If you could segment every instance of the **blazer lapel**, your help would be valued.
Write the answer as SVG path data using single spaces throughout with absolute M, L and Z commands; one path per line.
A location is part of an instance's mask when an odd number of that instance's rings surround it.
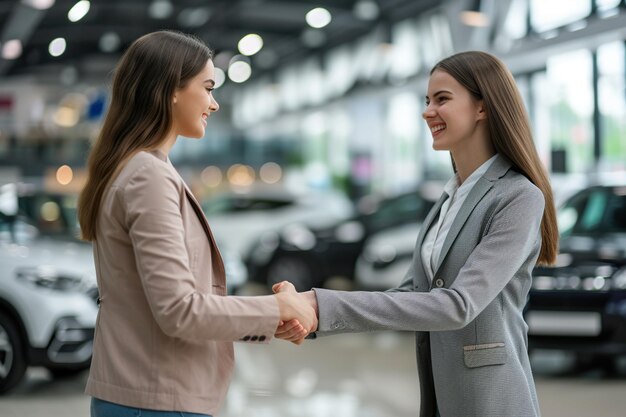
M 456 239 L 466 221 L 476 206 L 484 196 L 493 186 L 493 182 L 504 176 L 512 164 L 504 157 L 499 155 L 486 172 L 473 187 L 460 209 L 452 224 L 444 242 L 434 274 L 436 275 L 453 243 Z
M 427 280 L 426 279 L 427 275 L 421 258 L 421 247 L 426 235 L 436 218 L 437 219 L 442 206 L 449 196 L 444 192 L 428 214 L 421 226 L 418 234 L 416 246 L 416 257 L 415 255 L 416 263 L 414 271 L 420 271 L 424 282 L 425 285 Z M 416 281 L 416 288 L 422 288 Z M 428 284 L 423 286 L 428 289 Z
M 204 230 L 209 240 L 211 249 L 213 267 L 217 272 L 218 281 L 212 285 L 226 293 L 226 288 L 225 277 L 226 277 L 224 265 L 222 258 L 215 240 L 210 229 L 208 222 L 199 204 L 185 183 L 183 181 L 186 196 L 201 223 Z
M 212 286 L 217 288 L 219 293 L 225 295 L 226 293 L 226 275 L 223 260 L 220 253 L 211 231 L 207 220 L 202 210 L 200 205 L 187 185 L 166 155 L 158 149 L 150 150 L 149 152 L 159 159 L 166 163 L 179 179 L 183 185 L 186 196 L 199 220 L 209 241 L 212 257 L 211 255 L 211 260 L 213 268 L 217 273 L 217 280 Z

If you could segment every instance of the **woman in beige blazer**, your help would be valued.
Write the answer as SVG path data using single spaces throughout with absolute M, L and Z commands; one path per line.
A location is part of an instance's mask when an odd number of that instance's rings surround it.
M 440 61 L 431 72 L 423 115 L 432 135 L 432 145 L 435 150 L 450 152 L 456 173 L 421 226 L 412 264 L 400 286 L 387 292 L 345 292 L 320 289 L 302 295 L 303 300 L 319 310 L 319 325 L 316 335 L 389 329 L 415 332 L 417 360 L 420 383 L 420 417 L 538 417 L 540 412 L 527 350 L 527 326 L 522 315 L 532 280 L 531 272 L 536 263 L 549 264 L 555 262 L 558 238 L 551 187 L 534 145 L 524 106 L 511 74 L 500 60 L 484 52 L 470 51 L 457 54 Z M 279 329 L 277 336 L 289 339 L 291 322 Z M 293 286 L 282 283 L 275 286 L 276 291 L 294 291 Z M 299 337 L 299 329 L 295 328 L 294 341 Z
M 100 308 L 96 326 L 93 357 L 86 392 L 93 397 L 91 411 L 93 417 L 136 415 L 148 416 L 215 415 L 223 401 L 233 369 L 233 342 L 266 343 L 273 337 L 279 323 L 297 319 L 303 335 L 317 326 L 314 309 L 297 304 L 295 295 L 248 297 L 226 296 L 224 265 L 208 224 L 196 200 L 169 160 L 168 153 L 179 135 L 191 138 L 203 138 L 208 117 L 220 107 L 211 94 L 215 83 L 210 50 L 199 40 L 177 32 L 162 31 L 142 36 L 128 48 L 115 70 L 110 107 L 88 162 L 89 178 L 79 200 L 79 217 L 83 238 L 93 243 L 100 298 Z

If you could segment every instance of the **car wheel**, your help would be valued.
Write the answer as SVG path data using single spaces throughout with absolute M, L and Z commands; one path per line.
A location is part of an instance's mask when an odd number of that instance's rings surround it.
M 0 311 L 0 393 L 5 392 L 14 387 L 22 378 L 26 370 L 26 360 L 22 340 L 14 322 L 7 316 Z
M 268 268 L 268 283 L 269 287 L 278 282 L 285 280 L 289 281 L 295 285 L 297 291 L 305 291 L 309 290 L 316 284 L 314 271 L 310 263 L 302 257 L 294 256 L 281 256 L 272 261 Z

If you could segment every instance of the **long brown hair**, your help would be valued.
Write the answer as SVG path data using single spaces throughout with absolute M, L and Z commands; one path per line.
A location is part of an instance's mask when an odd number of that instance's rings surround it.
M 444 59 L 435 65 L 431 71 L 442 70 L 449 74 L 468 90 L 474 98 L 483 101 L 487 114 L 487 123 L 490 139 L 497 152 L 507 157 L 518 171 L 524 175 L 543 192 L 545 202 L 545 207 L 541 223 L 542 246 L 537 263 L 547 265 L 555 263 L 558 250 L 558 231 L 552 191 L 547 173 L 542 164 L 535 147 L 527 114 L 521 96 L 511 73 L 499 59 L 488 53 L 477 51 L 470 51 L 456 54 Z
M 98 215 L 103 196 L 108 186 L 124 164 L 131 156 L 142 150 L 153 150 L 163 143 L 172 127 L 172 98 L 177 88 L 183 88 L 187 82 L 201 71 L 212 56 L 210 49 L 200 40 L 189 35 L 171 31 L 158 31 L 143 36 L 133 42 L 123 55 L 115 71 L 113 79 L 110 105 L 99 135 L 90 153 L 87 164 L 88 178 L 85 186 L 80 195 L 78 205 L 78 218 L 80 223 L 82 239 L 92 241 L 96 239 Z

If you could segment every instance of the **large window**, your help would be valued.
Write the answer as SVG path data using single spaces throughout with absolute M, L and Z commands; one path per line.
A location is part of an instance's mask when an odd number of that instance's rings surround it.
M 530 0 L 530 16 L 532 28 L 537 32 L 543 32 L 563 26 L 583 19 L 589 15 L 591 11 L 591 0 Z
M 598 84 L 599 107 L 601 120 L 601 168 L 609 171 L 626 169 L 626 88 L 625 59 L 626 61 L 624 42 L 620 41 L 606 44 L 597 49 L 599 75 Z
M 526 36 L 528 31 L 527 23 L 528 5 L 528 0 L 512 0 L 504 23 L 504 32 L 513 39 L 520 39 Z
M 383 139 L 385 143 L 385 153 L 386 157 L 384 177 L 389 186 L 384 187 L 388 190 L 399 191 L 413 187 L 421 180 L 422 168 L 418 163 L 420 153 L 418 137 L 419 133 L 419 123 L 424 122 L 421 118 L 421 107 L 415 94 L 407 92 L 394 95 L 390 98 L 387 111 L 386 126 L 387 136 Z
M 591 53 L 585 49 L 554 56 L 548 60 L 546 73 L 538 73 L 533 76 L 532 83 L 534 126 L 540 150 L 546 143 L 550 143 L 551 165 L 552 170 L 558 172 L 579 173 L 590 172 L 593 168 L 593 127 L 592 123 L 593 105 L 593 95 Z

